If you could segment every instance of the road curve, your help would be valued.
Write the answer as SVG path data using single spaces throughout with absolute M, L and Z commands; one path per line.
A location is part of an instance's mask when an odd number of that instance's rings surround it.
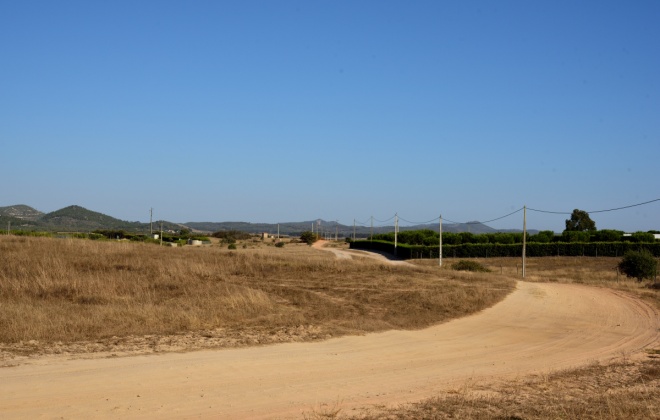
M 631 297 L 613 290 L 562 284 L 543 284 L 519 282 L 515 291 L 500 303 L 477 314 L 419 331 L 397 331 L 333 339 L 318 343 L 295 343 L 251 348 L 88 360 L 40 359 L 38 363 L 0 369 L 0 418 L 107 418 L 128 417 L 191 418 L 296 418 L 322 404 L 338 405 L 345 411 L 374 404 L 399 404 L 432 396 L 440 390 L 459 386 L 467 380 L 501 378 L 581 365 L 639 351 L 644 347 L 658 344 L 660 323 L 657 310 Z

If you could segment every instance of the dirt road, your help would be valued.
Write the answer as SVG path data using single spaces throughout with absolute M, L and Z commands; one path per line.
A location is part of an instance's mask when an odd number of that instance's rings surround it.
M 328 247 L 329 241 L 323 240 L 317 240 L 312 246 L 317 249 L 320 250 L 333 253 L 337 259 L 350 259 L 354 257 L 361 258 L 367 258 L 376 260 L 385 263 L 395 265 L 412 265 L 406 261 L 393 259 L 391 255 L 381 254 L 381 253 L 339 248 Z
M 478 314 L 420 331 L 395 331 L 358 337 L 343 337 L 319 343 L 297 343 L 252 348 L 89 360 L 38 359 L 35 363 L 0 369 L 0 418 L 199 418 L 279 418 L 298 417 L 326 404 L 340 406 L 344 412 L 373 404 L 397 404 L 432 396 L 439 390 L 459 387 L 468 380 L 488 380 L 576 366 L 635 352 L 660 340 L 658 312 L 639 301 L 611 290 L 559 284 L 534 284 L 521 282 L 515 291 L 501 303 Z

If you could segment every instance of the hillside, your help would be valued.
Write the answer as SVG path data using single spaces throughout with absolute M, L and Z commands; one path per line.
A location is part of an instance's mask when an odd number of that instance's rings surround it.
M 17 229 L 22 229 L 33 230 L 38 224 L 38 220 L 43 214 L 43 213 L 33 208 L 26 205 L 12 205 L 14 206 L 0 207 L 0 225 L 4 229 L 10 227 Z
M 12 218 L 18 220 L 30 221 L 34 221 L 40 218 L 44 213 L 26 205 L 12 205 L 14 206 L 0 207 L 0 216 L 3 217 Z
M 126 222 L 101 213 L 95 212 L 76 205 L 73 205 L 44 215 L 38 220 L 44 225 L 63 230 L 81 230 L 86 231 L 100 229 L 119 229 L 136 230 L 141 228 L 142 224 L 138 222 Z
M 150 232 L 150 223 L 124 221 L 74 204 L 47 214 L 26 205 L 13 205 L 0 208 L 0 227 L 5 228 L 10 227 L 16 230 L 70 231 L 88 232 L 89 231 L 111 229 L 146 233 Z M 163 230 L 169 232 L 177 232 L 183 228 L 205 233 L 236 230 L 254 234 L 263 233 L 296 236 L 305 231 L 313 230 L 327 237 L 353 237 L 363 238 L 372 234 L 394 232 L 394 226 L 374 226 L 373 231 L 370 226 L 360 225 L 344 225 L 335 221 L 309 220 L 311 221 L 274 223 L 224 222 L 189 222 L 182 224 L 166 221 L 153 221 L 153 231 L 159 231 L 162 223 Z M 478 222 L 470 222 L 462 224 L 443 224 L 443 232 L 469 232 L 477 234 L 498 232 L 497 230 Z M 438 224 L 425 224 L 427 225 L 399 226 L 400 231 L 425 229 L 438 230 Z M 512 229 L 504 232 L 520 232 L 520 230 Z M 537 232 L 529 230 L 530 234 Z

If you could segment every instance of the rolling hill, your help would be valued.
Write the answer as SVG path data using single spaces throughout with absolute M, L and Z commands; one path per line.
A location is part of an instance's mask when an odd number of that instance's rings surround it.
M 0 226 L 5 227 L 11 226 L 12 230 L 83 232 L 112 229 L 136 232 L 149 233 L 151 224 L 147 223 L 125 221 L 75 205 L 69 206 L 46 214 L 27 205 L 13 205 L 0 208 Z M 197 222 L 177 223 L 165 221 L 154 221 L 153 230 L 158 231 L 162 222 L 164 231 L 177 232 L 185 227 L 194 231 L 207 233 L 236 230 L 251 233 L 263 233 L 296 236 L 313 229 L 326 237 L 335 238 L 353 237 L 366 237 L 371 233 L 385 233 L 394 231 L 394 226 L 379 226 L 372 228 L 364 225 L 356 226 L 343 225 L 334 221 L 313 220 L 309 221 L 278 223 L 220 222 Z M 496 230 L 477 221 L 458 224 L 443 224 L 443 232 L 469 232 L 477 234 L 499 232 Z M 425 229 L 438 230 L 438 224 L 399 226 L 399 231 Z M 520 232 L 520 230 L 505 230 L 509 232 Z

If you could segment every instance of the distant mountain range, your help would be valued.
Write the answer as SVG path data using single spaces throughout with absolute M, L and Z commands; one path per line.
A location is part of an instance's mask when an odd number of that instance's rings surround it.
M 151 223 L 131 222 L 125 221 L 75 205 L 69 206 L 50 213 L 44 213 L 26 205 L 13 205 L 0 208 L 0 231 L 10 228 L 14 230 L 72 232 L 90 232 L 96 230 L 116 229 L 131 232 L 150 233 Z M 159 220 L 153 222 L 153 231 L 159 231 L 162 227 L 164 231 L 177 232 L 183 229 L 208 233 L 234 230 L 252 233 L 264 233 L 296 236 L 305 231 L 313 230 L 319 232 L 324 236 L 341 238 L 350 237 L 355 233 L 356 237 L 367 237 L 372 231 L 371 226 L 348 226 L 332 221 L 315 220 L 275 224 L 239 222 L 197 222 L 177 223 Z M 497 230 L 478 222 L 470 222 L 463 224 L 443 224 L 443 232 L 470 232 L 475 234 L 501 232 L 521 232 L 521 230 Z M 438 224 L 399 227 L 399 231 L 426 229 L 438 230 Z M 373 227 L 373 233 L 385 233 L 394 231 L 394 225 Z M 530 230 L 530 234 L 538 232 Z

